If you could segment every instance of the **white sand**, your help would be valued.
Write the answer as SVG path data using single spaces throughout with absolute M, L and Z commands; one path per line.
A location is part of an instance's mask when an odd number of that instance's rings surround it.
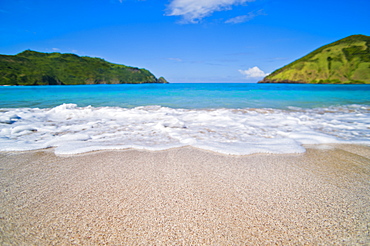
M 333 245 L 370 245 L 370 147 L 350 145 L 334 145 L 329 146 L 308 146 L 308 153 L 293 155 L 269 155 L 227 156 L 188 147 L 156 152 L 131 150 L 105 151 L 65 157 L 58 157 L 50 150 L 23 152 L 0 152 L 0 245 L 272 245 Z

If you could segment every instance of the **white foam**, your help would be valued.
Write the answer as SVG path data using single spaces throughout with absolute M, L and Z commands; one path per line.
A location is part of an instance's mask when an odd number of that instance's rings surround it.
M 305 151 L 301 144 L 355 143 L 370 144 L 370 107 L 357 105 L 338 107 L 310 109 L 291 108 L 287 110 L 259 109 L 209 109 L 199 110 L 175 109 L 157 106 L 137 107 L 132 109 L 113 107 L 79 107 L 74 104 L 65 104 L 49 109 L 26 108 L 10 109 L 1 109 L 0 114 L 0 150 L 8 151 L 29 150 L 54 147 L 57 154 L 73 154 L 104 149 L 121 149 L 130 148 L 154 150 L 161 150 L 176 147 L 189 145 L 226 154 L 233 154 L 240 155 L 258 153 L 301 153 Z

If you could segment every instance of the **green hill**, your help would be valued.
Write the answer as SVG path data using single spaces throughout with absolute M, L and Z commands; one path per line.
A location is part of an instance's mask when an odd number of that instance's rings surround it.
M 321 84 L 370 84 L 370 37 L 363 35 L 353 35 L 324 46 L 293 62 L 275 71 L 266 77 L 258 83 L 302 83 Z
M 123 84 L 128 83 L 132 84 L 149 83 L 168 83 L 163 77 L 158 79 L 148 70 L 110 63 L 100 58 L 82 57 L 72 54 L 50 53 L 44 53 L 28 50 L 16 55 L 0 55 L 0 85 L 66 85 L 89 84 Z

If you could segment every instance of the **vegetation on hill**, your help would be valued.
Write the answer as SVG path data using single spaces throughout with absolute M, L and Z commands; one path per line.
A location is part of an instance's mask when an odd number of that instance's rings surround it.
M 89 84 L 123 84 L 128 83 L 132 84 L 149 83 L 168 83 L 163 77 L 157 79 L 149 70 L 110 63 L 100 58 L 82 57 L 73 54 L 49 53 L 44 53 L 28 50 L 14 56 L 8 55 L 0 55 L 0 85 L 66 85 Z
M 338 84 L 370 84 L 370 37 L 363 35 L 353 35 L 324 46 L 293 62 L 275 71 L 266 77 L 258 83 L 287 83 Z

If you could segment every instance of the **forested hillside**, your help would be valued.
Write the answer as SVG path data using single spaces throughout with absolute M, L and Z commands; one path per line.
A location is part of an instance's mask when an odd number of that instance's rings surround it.
M 66 85 L 89 84 L 123 84 L 128 83 L 132 84 L 147 83 L 168 83 L 163 77 L 157 79 L 149 70 L 111 63 L 99 58 L 85 57 L 81 57 L 74 54 L 48 53 L 44 53 L 28 50 L 14 56 L 10 55 L 0 55 L 0 85 Z

